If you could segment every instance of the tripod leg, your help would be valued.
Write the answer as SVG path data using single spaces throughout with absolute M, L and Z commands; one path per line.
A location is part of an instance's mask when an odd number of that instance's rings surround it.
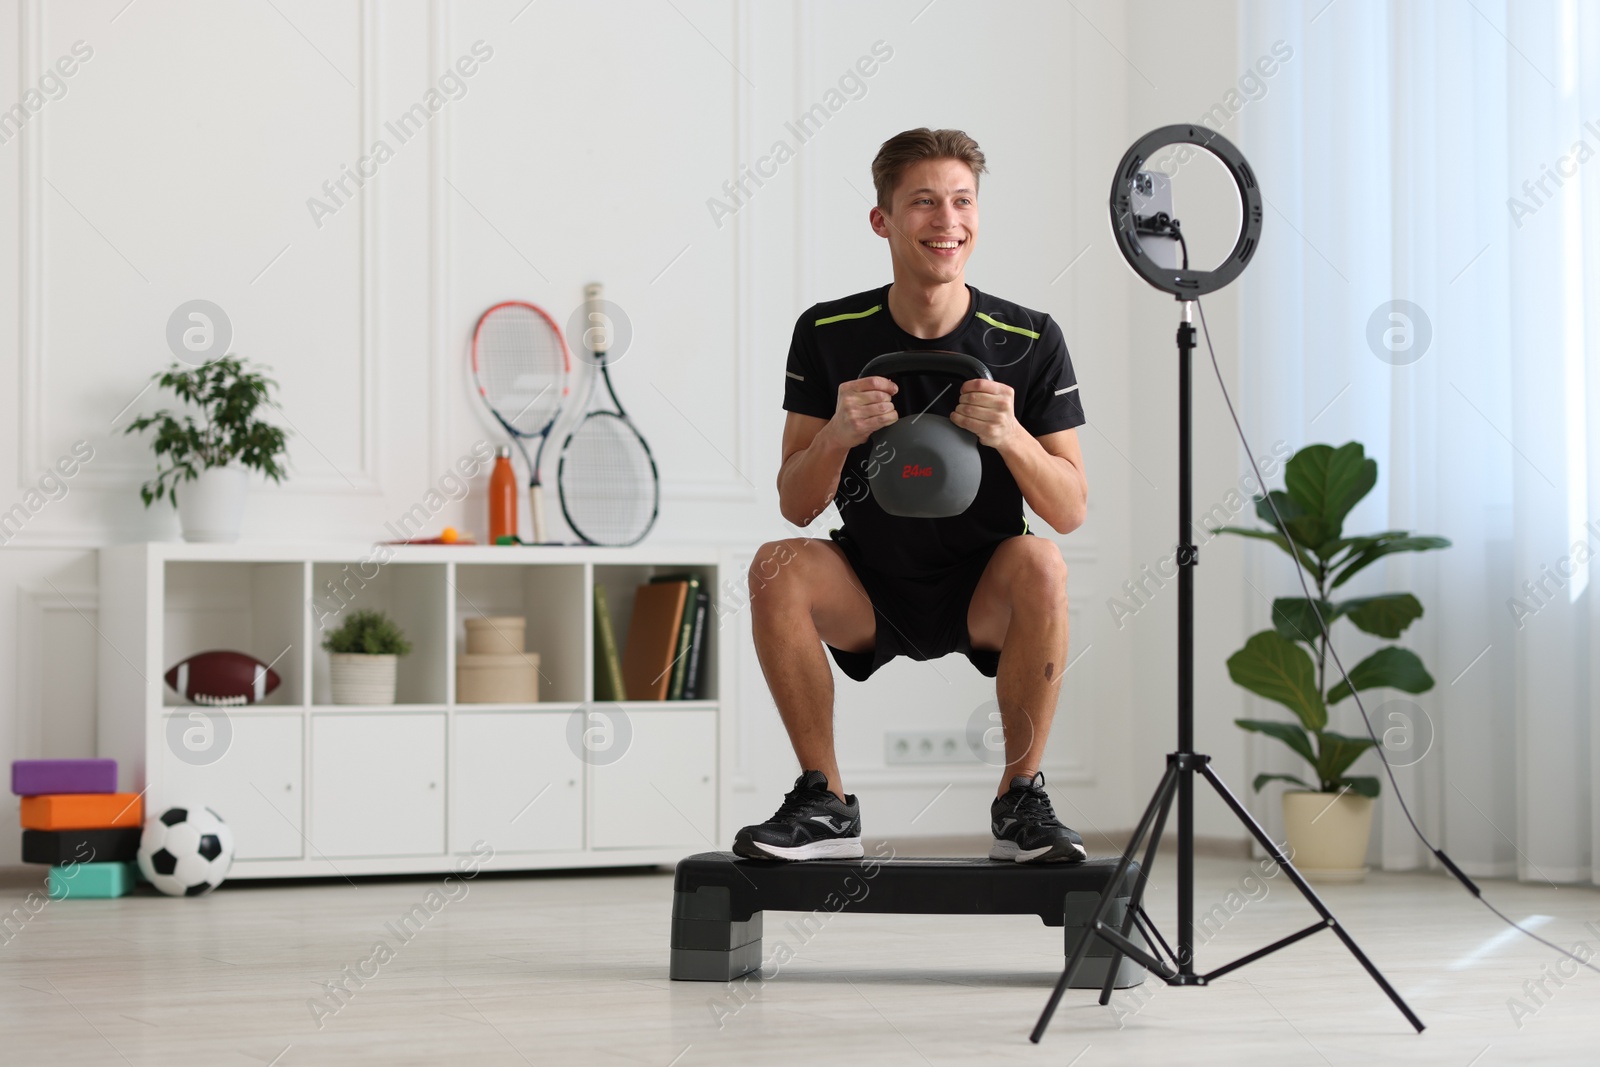
M 1179 774 L 1175 761 L 1169 761 L 1167 769 L 1148 805 L 1129 844 L 1102 895 L 1093 917 L 1068 962 L 1030 1036 L 1031 1043 L 1039 1042 L 1064 992 L 1080 967 L 1093 937 L 1098 936 L 1096 931 L 1103 923 L 1117 889 L 1121 886 L 1133 857 L 1148 833 L 1157 814 L 1166 808 Z
M 1333 930 L 1347 948 L 1405 1017 L 1419 1033 L 1426 1027 L 1344 929 L 1311 887 L 1250 813 L 1243 806 L 1211 768 L 1209 763 L 1203 763 L 1198 769 L 1245 827 L 1280 866 L 1304 897 Z
M 1144 857 L 1127 905 L 1125 916 L 1120 932 L 1124 938 L 1128 938 L 1141 909 L 1143 895 L 1149 880 L 1149 875 L 1165 825 L 1174 794 L 1170 790 L 1163 801 L 1148 840 Z M 1102 1006 L 1107 1005 L 1111 997 L 1117 972 L 1123 959 L 1123 953 L 1118 949 L 1113 952 L 1099 1001 Z
M 1176 967 L 1177 963 L 1176 955 L 1163 937 L 1146 910 L 1142 906 L 1138 911 L 1138 921 L 1137 925 L 1149 944 L 1159 947 L 1156 954 L 1159 959 L 1164 952 L 1166 958 Z

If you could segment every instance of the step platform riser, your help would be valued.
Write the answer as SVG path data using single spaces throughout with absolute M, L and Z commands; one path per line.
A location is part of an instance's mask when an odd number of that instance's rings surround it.
M 973 915 L 986 914 L 1036 914 L 1047 925 L 1064 927 L 1064 953 L 1070 955 L 1084 936 L 1102 892 L 1115 872 L 1116 860 L 1094 860 L 1082 864 L 1033 866 L 980 859 L 869 858 L 784 864 L 744 860 L 728 852 L 691 855 L 678 864 L 673 902 L 670 976 L 671 980 L 728 982 L 784 962 L 765 959 L 762 949 L 764 911 L 804 913 L 787 924 L 804 933 L 842 912 Z M 1074 981 L 1074 988 L 1102 988 L 1113 951 L 1096 938 Z M 1120 925 L 1138 867 L 1130 865 L 1107 921 Z M 1126 988 L 1143 983 L 1144 969 L 1126 958 L 1120 961 L 1113 987 Z M 1131 938 L 1142 946 L 1144 942 L 1135 929 Z

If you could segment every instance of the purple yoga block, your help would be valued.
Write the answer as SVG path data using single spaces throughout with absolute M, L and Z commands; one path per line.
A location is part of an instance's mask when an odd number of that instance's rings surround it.
M 117 793 L 117 768 L 115 759 L 61 759 L 57 760 L 17 760 L 12 762 L 12 792 L 17 795 Z

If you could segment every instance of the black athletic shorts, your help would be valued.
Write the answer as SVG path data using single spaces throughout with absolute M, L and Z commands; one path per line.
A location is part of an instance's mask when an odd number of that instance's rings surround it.
M 914 579 L 885 574 L 864 565 L 856 545 L 842 530 L 830 530 L 830 538 L 839 545 L 874 606 L 876 626 L 876 647 L 870 652 L 848 652 L 827 646 L 842 672 L 856 681 L 866 681 L 877 669 L 900 655 L 918 661 L 940 658 L 955 651 L 964 654 L 985 677 L 996 677 L 1000 652 L 972 648 L 967 626 L 968 610 L 973 593 L 1000 540 L 940 573 Z

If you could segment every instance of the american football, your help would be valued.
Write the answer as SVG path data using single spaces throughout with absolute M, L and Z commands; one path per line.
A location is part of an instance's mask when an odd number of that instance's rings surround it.
M 268 665 L 245 653 L 225 650 L 214 650 L 196 654 L 171 667 L 165 675 L 166 682 L 180 695 L 194 704 L 212 706 L 237 706 L 257 703 L 277 689 L 281 682 L 279 675 Z

